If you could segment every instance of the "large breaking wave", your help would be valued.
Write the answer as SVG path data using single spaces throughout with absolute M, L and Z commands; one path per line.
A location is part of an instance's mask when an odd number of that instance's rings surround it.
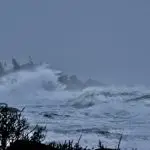
M 0 95 L 1 99 L 0 102 L 5 102 L 12 106 L 19 108 L 25 107 L 25 115 L 32 124 L 38 123 L 47 126 L 48 130 L 48 139 L 53 140 L 57 140 L 62 141 L 65 139 L 73 139 L 77 140 L 80 135 L 83 134 L 83 139 L 81 139 L 81 143 L 90 147 L 97 145 L 99 139 L 106 144 L 112 146 L 117 145 L 120 135 L 123 134 L 123 140 L 121 146 L 128 148 L 127 146 L 133 147 L 137 147 L 142 149 L 146 149 L 150 139 L 150 133 L 149 129 L 150 125 L 150 99 L 149 88 L 143 87 L 125 87 L 108 86 L 94 87 L 89 87 L 82 90 L 78 90 L 74 91 L 70 90 L 65 90 L 65 86 L 58 82 L 58 77 L 56 74 L 57 70 L 49 69 L 44 65 L 40 67 L 33 71 L 22 71 L 10 74 L 1 78 L 0 81 Z

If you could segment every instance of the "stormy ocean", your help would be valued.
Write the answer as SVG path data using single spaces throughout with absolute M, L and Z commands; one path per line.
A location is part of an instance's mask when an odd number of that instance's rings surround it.
M 46 140 L 54 141 L 59 141 L 72 140 L 77 141 L 81 134 L 82 136 L 80 143 L 84 146 L 92 147 L 97 145 L 99 140 L 106 145 L 112 147 L 117 146 L 120 136 L 123 135 L 121 143 L 121 148 L 135 148 L 142 149 L 149 146 L 150 136 L 150 129 L 149 131 L 150 123 L 150 88 L 142 86 L 134 86 L 130 87 L 126 86 L 119 86 L 111 85 L 86 87 L 86 88 L 78 90 L 73 90 L 65 89 L 65 85 L 58 83 L 58 77 L 56 74 L 57 70 L 48 68 L 44 64 L 33 71 L 20 71 L 3 76 L 0 80 L 0 103 L 6 103 L 10 106 L 21 108 L 25 107 L 24 114 L 25 116 L 32 125 L 38 124 L 46 126 L 48 131 Z M 49 88 L 42 83 L 52 83 L 48 84 Z

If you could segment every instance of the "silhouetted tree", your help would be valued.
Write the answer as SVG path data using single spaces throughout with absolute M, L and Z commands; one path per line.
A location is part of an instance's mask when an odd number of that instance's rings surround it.
M 32 141 L 30 140 L 37 142 L 41 142 L 41 140 L 43 140 L 45 136 L 43 133 L 47 130 L 45 129 L 47 128 L 41 127 L 37 125 L 31 130 L 29 124 L 26 119 L 22 116 L 22 109 L 21 111 L 15 108 L 9 107 L 7 105 L 3 104 L 0 107 L 0 142 L 2 150 L 5 150 L 8 144 L 13 143 L 18 140 L 27 140 Z

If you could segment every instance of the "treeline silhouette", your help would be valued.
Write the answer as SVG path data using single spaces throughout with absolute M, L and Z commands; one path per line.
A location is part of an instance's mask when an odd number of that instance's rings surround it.
M 46 127 L 41 126 L 37 125 L 33 127 L 31 127 L 27 121 L 27 120 L 22 114 L 22 113 L 24 109 L 20 110 L 16 108 L 10 107 L 6 104 L 1 102 L 0 107 L 0 150 L 89 150 L 89 148 L 87 147 L 83 147 L 80 145 L 80 141 L 81 137 L 79 139 L 75 144 L 73 141 L 66 141 L 63 143 L 54 142 L 50 142 L 47 144 L 43 143 L 44 140 L 46 136 Z M 120 146 L 121 138 L 120 139 L 118 145 L 116 149 L 107 148 L 99 141 L 98 146 L 99 147 L 94 149 L 96 150 L 120 150 Z

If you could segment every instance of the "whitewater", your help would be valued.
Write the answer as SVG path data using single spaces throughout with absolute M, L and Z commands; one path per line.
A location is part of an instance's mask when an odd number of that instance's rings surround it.
M 81 134 L 82 136 L 80 143 L 81 144 L 90 148 L 98 145 L 98 141 L 101 140 L 103 144 L 109 147 L 116 147 L 118 143 L 120 136 L 123 135 L 121 143 L 121 148 L 129 148 L 148 149 L 150 145 L 150 87 L 136 86 L 131 87 L 110 85 L 111 86 L 89 87 L 85 89 L 73 91 L 74 90 L 65 90 L 65 86 L 57 82 L 58 77 L 56 74 L 57 70 L 50 69 L 43 65 L 32 71 L 22 71 L 13 73 L 1 78 L 0 81 L 0 103 L 6 103 L 10 106 L 21 109 L 25 106 L 24 115 L 32 125 L 38 124 L 46 126 L 48 131 L 46 140 L 51 141 L 58 141 L 62 142 L 66 140 L 72 140 L 77 141 Z M 52 83 L 52 88 L 47 90 L 43 85 L 43 81 L 45 83 L 49 81 Z

